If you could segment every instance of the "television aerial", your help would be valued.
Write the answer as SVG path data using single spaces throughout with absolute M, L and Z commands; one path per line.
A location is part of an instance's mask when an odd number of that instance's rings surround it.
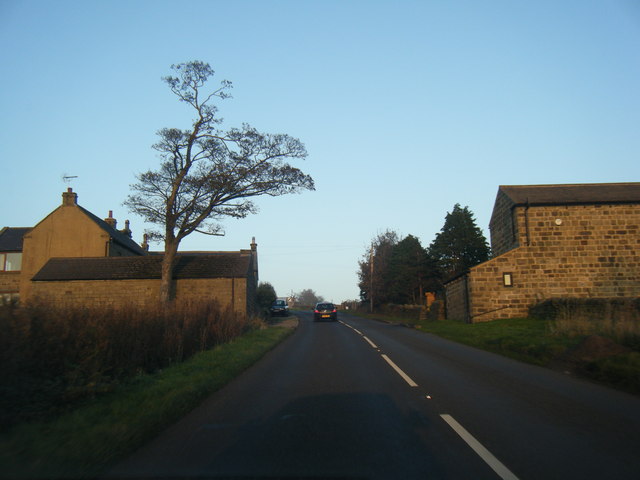
M 70 185 L 72 180 L 78 178 L 78 176 L 71 175 L 67 175 L 66 173 L 62 175 L 62 179 L 63 181 L 66 185 Z

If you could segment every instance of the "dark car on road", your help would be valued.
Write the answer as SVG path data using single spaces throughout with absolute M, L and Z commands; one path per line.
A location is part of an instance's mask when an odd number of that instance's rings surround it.
M 275 300 L 270 307 L 270 316 L 289 316 L 289 308 L 287 302 L 284 300 Z
M 322 303 L 317 303 L 314 309 L 314 321 L 326 320 L 333 321 L 337 321 L 337 310 L 336 306 L 332 303 L 324 302 L 320 302 Z

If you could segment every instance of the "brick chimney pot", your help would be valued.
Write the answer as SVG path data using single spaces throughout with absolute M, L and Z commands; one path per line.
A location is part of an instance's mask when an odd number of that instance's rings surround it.
M 63 192 L 62 197 L 62 205 L 65 206 L 76 206 L 77 204 L 77 194 L 73 191 L 71 187 L 69 187 L 66 192 Z

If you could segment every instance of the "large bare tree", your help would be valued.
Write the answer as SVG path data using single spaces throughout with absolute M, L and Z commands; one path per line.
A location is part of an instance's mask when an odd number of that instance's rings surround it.
M 207 82 L 215 73 L 209 65 L 198 60 L 171 66 L 175 75 L 162 78 L 178 98 L 194 110 L 194 120 L 190 129 L 165 128 L 158 131 L 159 141 L 153 147 L 159 154 L 161 161 L 159 168 L 137 175 L 137 183 L 131 185 L 132 194 L 127 197 L 125 205 L 151 223 L 158 225 L 161 229 L 149 232 L 155 240 L 165 240 L 160 299 L 168 303 L 174 296 L 173 273 L 180 240 L 195 232 L 219 236 L 222 230 L 218 221 L 225 217 L 242 218 L 258 210 L 252 199 L 261 195 L 276 196 L 314 189 L 313 178 L 286 162 L 291 159 L 304 159 L 307 155 L 304 145 L 297 139 L 284 134 L 264 134 L 244 123 L 241 128 L 221 129 L 222 119 L 217 116 L 218 110 L 213 101 L 230 98 L 231 82 L 223 80 L 218 88 L 207 90 Z

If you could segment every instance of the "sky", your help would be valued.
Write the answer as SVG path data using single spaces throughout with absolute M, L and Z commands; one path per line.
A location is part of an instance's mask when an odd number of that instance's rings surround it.
M 0 193 L 0 226 L 33 226 L 61 203 L 61 193 L 69 187 L 78 193 L 78 203 L 103 219 L 111 209 L 120 229 L 129 218 L 134 239 L 140 242 L 147 225 L 123 205 L 137 174 L 157 167 L 156 132 L 164 127 L 189 128 L 193 116 L 160 79 L 176 64 L 197 59 L 209 63 L 217 73 L 210 83 L 213 88 L 225 79 L 233 82 L 232 98 L 217 104 L 226 128 L 249 124 L 266 133 L 286 133 L 305 143 L 309 157 L 293 164 L 315 178 L 316 190 L 287 196 L 257 198 L 258 213 L 247 218 L 224 220 L 225 237 L 192 234 L 181 243 L 180 250 L 238 250 L 248 248 L 254 236 L 258 245 L 260 281 L 272 283 L 280 297 L 309 288 L 334 303 L 358 298 L 358 262 L 366 253 L 373 238 L 387 230 L 418 237 L 425 248 L 432 242 L 454 205 L 468 206 L 488 240 L 489 220 L 499 185 L 630 182 L 640 181 L 640 0 L 435 1 L 234 0 L 184 1 L 143 0 L 81 1 L 0 0 L 0 160 L 5 181 Z

